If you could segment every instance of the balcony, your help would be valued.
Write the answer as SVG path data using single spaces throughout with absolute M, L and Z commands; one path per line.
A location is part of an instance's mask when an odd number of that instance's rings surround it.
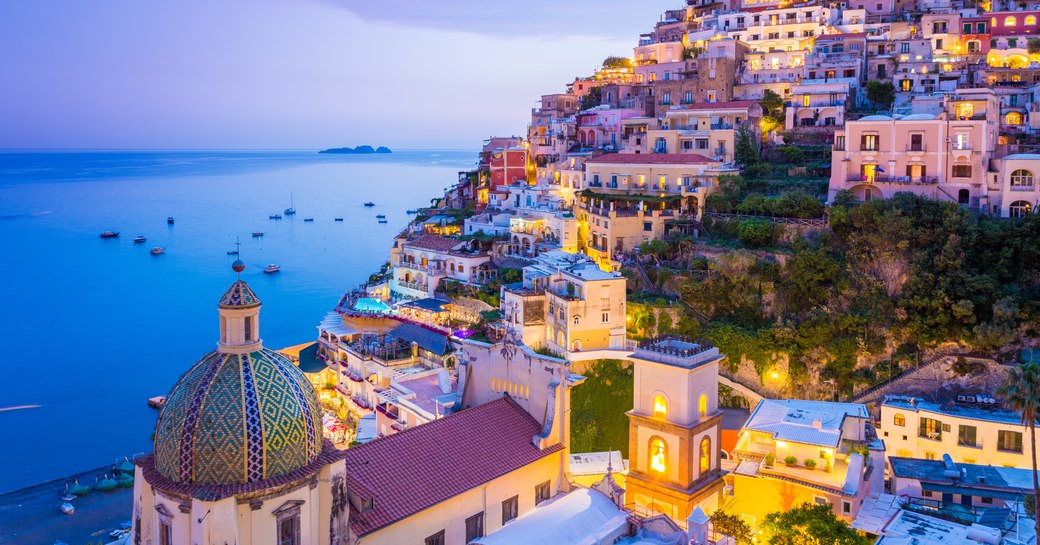
M 922 143 L 920 144 L 911 144 L 906 146 L 905 151 L 908 152 L 927 152 L 927 146 Z
M 404 260 L 396 260 L 394 264 L 397 267 L 402 267 L 417 271 L 425 272 L 429 274 L 445 274 L 445 270 L 442 266 L 424 265 L 420 263 L 408 262 Z
M 939 183 L 939 178 L 936 176 L 876 176 L 872 179 L 862 175 L 848 175 L 846 183 L 857 184 L 863 183 L 868 184 L 894 184 L 909 185 L 913 184 L 924 185 L 933 185 Z
M 399 287 L 415 290 L 417 291 L 428 292 L 428 284 L 426 283 L 411 282 L 402 280 L 399 280 L 397 283 Z

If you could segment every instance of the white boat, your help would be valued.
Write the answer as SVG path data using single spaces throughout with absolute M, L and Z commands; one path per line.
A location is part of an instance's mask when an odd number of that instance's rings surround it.
M 74 506 L 70 503 L 67 502 L 62 504 L 59 508 L 62 513 L 69 515 L 74 514 L 75 510 Z
M 275 264 L 271 264 L 265 268 L 263 272 L 266 273 L 270 274 L 271 273 L 275 273 L 280 271 L 280 266 Z
M 286 215 L 295 215 L 296 213 L 293 202 L 293 196 L 291 192 L 290 203 L 290 207 L 285 209 L 283 212 Z
M 136 236 L 133 240 L 133 243 L 137 244 L 146 242 L 147 238 L 142 235 L 138 235 L 140 236 Z
M 165 253 L 165 248 L 161 247 L 155 247 L 149 252 L 153 255 L 161 255 Z

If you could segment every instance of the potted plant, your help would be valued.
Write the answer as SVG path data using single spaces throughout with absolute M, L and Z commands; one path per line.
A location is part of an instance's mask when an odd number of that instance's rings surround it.
M 765 457 L 764 462 L 765 460 L 765 467 L 770 468 L 774 467 L 775 461 L 775 457 L 772 453 L 768 453 Z
M 784 458 L 784 463 L 789 466 L 797 466 L 798 461 L 796 457 L 790 455 Z
M 817 465 L 817 463 L 815 459 L 808 459 L 804 460 L 804 466 L 808 469 L 814 469 Z

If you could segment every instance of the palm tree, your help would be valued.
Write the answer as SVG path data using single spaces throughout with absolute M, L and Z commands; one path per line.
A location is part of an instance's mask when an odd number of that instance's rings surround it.
M 1008 370 L 1008 375 L 997 393 L 1004 399 L 1007 406 L 1021 414 L 1022 423 L 1030 429 L 1030 448 L 1032 460 L 1034 495 L 1033 499 L 1034 515 L 1034 522 L 1038 536 L 1040 533 L 1040 484 L 1038 484 L 1038 468 L 1036 446 L 1036 428 L 1038 413 L 1040 413 L 1040 365 L 1034 362 L 1029 362 Z

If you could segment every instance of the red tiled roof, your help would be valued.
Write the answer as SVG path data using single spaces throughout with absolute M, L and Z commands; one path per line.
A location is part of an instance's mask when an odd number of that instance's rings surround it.
M 404 243 L 405 246 L 442 252 L 446 252 L 450 250 L 461 243 L 459 240 L 435 235 L 423 235 Z
M 712 160 L 700 154 L 640 154 L 618 153 L 611 153 L 587 160 L 587 164 L 699 164 L 708 163 Z
M 373 509 L 363 512 L 351 511 L 350 526 L 359 537 L 399 521 L 466 491 L 562 450 L 560 443 L 540 451 L 532 442 L 533 437 L 541 432 L 541 425 L 509 397 L 497 400 L 345 450 L 348 489 L 360 494 L 369 490 L 374 500 Z

